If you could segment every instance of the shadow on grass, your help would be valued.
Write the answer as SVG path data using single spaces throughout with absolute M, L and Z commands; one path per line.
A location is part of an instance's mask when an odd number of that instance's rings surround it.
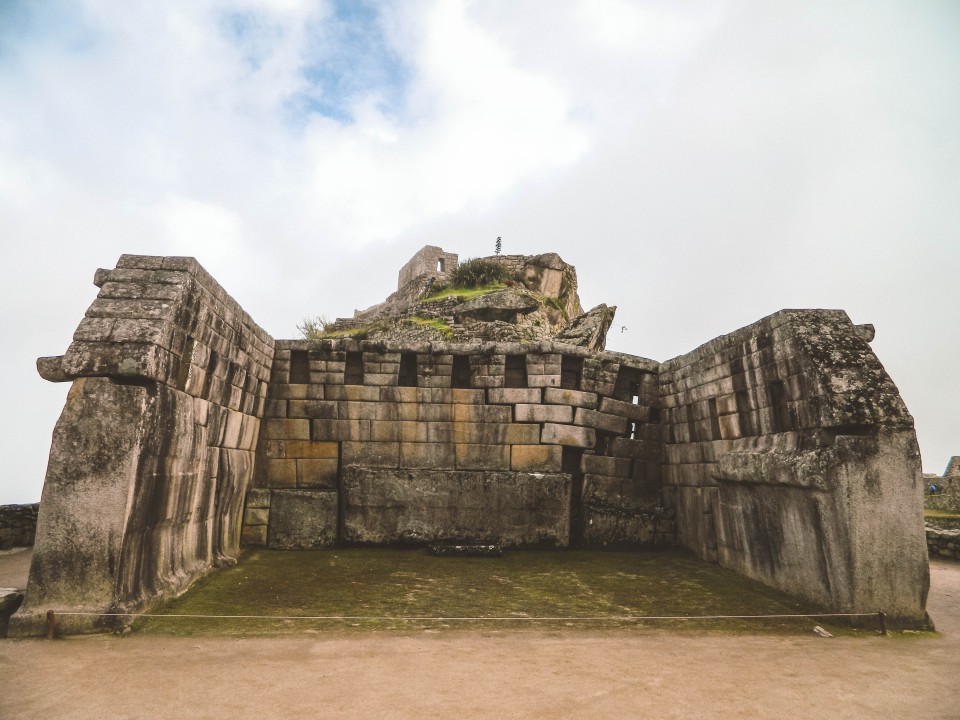
M 138 618 L 132 629 L 147 634 L 178 635 L 268 635 L 340 630 L 417 631 L 447 629 L 535 629 L 643 631 L 654 629 L 689 632 L 809 633 L 816 624 L 836 634 L 876 634 L 876 630 L 858 631 L 825 618 L 689 620 L 631 620 L 624 616 L 761 615 L 811 613 L 817 608 L 681 551 L 657 552 L 515 551 L 498 558 L 436 558 L 419 549 L 344 548 L 313 551 L 248 550 L 237 564 L 198 581 L 186 594 L 153 611 L 166 617 Z M 183 615 L 322 616 L 327 619 L 187 618 Z

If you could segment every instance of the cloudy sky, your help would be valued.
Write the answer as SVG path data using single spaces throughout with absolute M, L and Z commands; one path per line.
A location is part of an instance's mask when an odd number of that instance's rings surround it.
M 95 293 L 94 269 L 113 266 L 121 253 L 194 255 L 271 335 L 290 338 L 304 315 L 344 316 L 380 301 L 395 287 L 398 268 L 425 243 L 468 257 L 491 254 L 498 235 L 506 253 L 558 252 L 577 267 L 584 306 L 605 302 L 620 307 L 608 347 L 664 361 L 785 307 L 845 308 L 855 322 L 876 324 L 875 350 L 914 413 L 926 471 L 941 472 L 951 454 L 960 454 L 960 301 L 956 281 L 960 255 L 960 8 L 956 0 L 846 1 L 415 0 L 391 2 L 296 0 L 193 0 L 181 2 L 0 0 L 0 231 L 3 250 L 0 448 L 4 458 L 0 503 L 38 500 L 50 437 L 68 388 L 43 382 L 33 369 L 36 356 L 62 354 Z

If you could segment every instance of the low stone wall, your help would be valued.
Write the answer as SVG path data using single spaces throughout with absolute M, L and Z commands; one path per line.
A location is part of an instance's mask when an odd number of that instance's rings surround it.
M 945 530 L 936 528 L 926 525 L 926 535 L 928 551 L 931 558 L 943 558 L 960 561 L 960 530 Z
M 25 504 L 4 505 L 0 506 L 0 551 L 14 547 L 24 547 L 33 545 L 34 541 L 39 503 Z

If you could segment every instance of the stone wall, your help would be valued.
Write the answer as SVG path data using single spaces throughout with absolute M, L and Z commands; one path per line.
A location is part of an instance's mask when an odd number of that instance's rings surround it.
M 254 484 L 243 533 L 246 542 L 274 547 L 315 547 L 335 543 L 385 543 L 448 540 L 500 542 L 510 546 L 569 546 L 651 545 L 671 542 L 673 529 L 671 515 L 663 510 L 660 495 L 660 439 L 656 417 L 656 362 L 614 353 L 591 354 L 581 348 L 546 343 L 536 346 L 504 344 L 410 345 L 332 340 L 317 342 L 278 341 Z
M 25 504 L 4 505 L 0 506 L 0 550 L 5 550 L 14 547 L 25 547 L 34 545 L 37 516 L 39 503 Z
M 873 328 L 853 325 L 842 311 L 783 311 L 661 365 L 661 416 L 665 437 L 664 476 L 666 503 L 676 508 L 679 540 L 706 559 L 840 612 L 869 612 L 881 606 L 888 614 L 914 622 L 922 621 L 928 575 L 923 535 L 922 494 L 918 452 L 912 421 L 893 384 L 869 348 Z
M 955 456 L 950 459 L 942 476 L 930 475 L 924 476 L 924 485 L 926 490 L 932 483 L 938 490 L 934 493 L 927 492 L 925 496 L 925 508 L 955 513 L 960 513 L 960 456 Z
M 39 630 L 46 608 L 83 612 L 132 611 L 179 592 L 215 566 L 232 561 L 238 551 L 240 521 L 251 478 L 273 354 L 273 341 L 192 258 L 167 258 L 124 255 L 112 271 L 98 270 L 95 283 L 101 288 L 64 356 L 38 360 L 39 371 L 47 380 L 74 381 L 54 435 L 42 498 L 26 602 L 14 619 L 13 632 L 27 634 Z M 65 616 L 64 629 L 89 630 L 94 618 Z
M 424 276 L 433 276 L 441 280 L 446 278 L 458 266 L 458 254 L 445 252 L 441 247 L 427 245 L 413 256 L 399 271 L 397 289 L 400 290 L 412 282 Z
M 841 311 L 783 311 L 665 363 L 558 342 L 422 343 L 404 335 L 402 340 L 273 341 L 191 258 L 122 256 L 116 269 L 96 272 L 100 289 L 64 356 L 37 360 L 43 378 L 73 383 L 52 440 L 25 606 L 13 619 L 14 635 L 42 631 L 44 611 L 132 612 L 175 594 L 217 565 L 231 562 L 241 543 L 279 548 L 447 541 L 499 542 L 509 547 L 654 547 L 679 541 L 704 558 L 839 612 L 887 612 L 893 621 L 922 625 L 928 573 L 922 517 L 923 486 L 912 419 L 869 345 L 873 328 L 853 325 Z M 578 307 L 575 271 L 552 254 L 522 258 L 524 282 L 559 299 L 566 312 Z M 98 623 L 94 618 L 64 616 L 63 630 L 89 630 Z M 605 332 L 613 309 L 600 307 L 599 331 Z
M 960 530 L 956 529 L 941 529 L 932 527 L 927 525 L 925 531 L 928 550 L 930 558 L 942 558 L 954 560 L 960 560 Z

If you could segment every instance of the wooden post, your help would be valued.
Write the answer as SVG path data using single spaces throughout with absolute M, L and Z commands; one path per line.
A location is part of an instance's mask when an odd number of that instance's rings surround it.
M 47 640 L 54 640 L 56 637 L 56 625 L 55 614 L 53 610 L 48 610 L 46 614 Z

